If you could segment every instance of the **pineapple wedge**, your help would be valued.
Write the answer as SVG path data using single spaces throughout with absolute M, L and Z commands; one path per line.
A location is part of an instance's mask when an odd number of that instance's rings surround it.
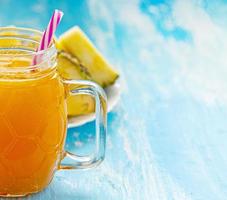
M 76 59 L 74 59 L 68 54 L 64 52 L 59 52 L 58 55 L 58 64 L 57 68 L 59 73 L 63 78 L 68 79 L 75 79 L 79 80 L 83 79 L 90 79 L 89 74 L 86 73 L 82 67 L 80 67 Z M 68 116 L 82 115 L 94 112 L 95 108 L 95 103 L 93 98 L 87 95 L 79 95 L 75 96 L 69 96 L 67 99 Z M 72 88 L 69 89 L 73 89 L 73 86 Z
M 86 68 L 90 75 L 92 80 L 99 84 L 103 87 L 113 84 L 118 77 L 119 75 L 110 65 L 99 52 L 79 27 L 73 27 L 66 32 L 62 35 L 60 37 L 57 46 L 57 48 L 62 50 L 70 54 L 76 58 L 77 58 L 80 63 Z
M 57 58 L 58 60 L 57 69 L 59 73 L 61 76 L 62 77 L 66 79 L 87 80 L 89 80 L 91 79 L 90 75 L 85 67 L 78 62 L 77 58 L 75 58 L 69 54 L 63 51 L 59 51 L 58 54 Z

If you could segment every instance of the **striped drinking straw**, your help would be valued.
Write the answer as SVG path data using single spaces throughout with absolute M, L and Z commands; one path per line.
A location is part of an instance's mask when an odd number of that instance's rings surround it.
M 47 27 L 42 36 L 40 44 L 38 48 L 37 47 L 37 52 L 43 50 L 47 49 L 50 46 L 54 36 L 54 34 L 63 16 L 63 12 L 59 10 L 55 10 L 51 18 Z M 33 58 L 33 65 L 34 65 L 38 64 L 38 60 L 42 59 L 39 57 L 42 55 L 38 55 Z

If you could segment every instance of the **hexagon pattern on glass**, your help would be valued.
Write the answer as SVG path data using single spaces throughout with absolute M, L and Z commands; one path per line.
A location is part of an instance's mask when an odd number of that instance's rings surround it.
M 4 80 L 0 80 L 0 181 L 0 195 L 8 194 L 9 192 L 20 195 L 29 192 L 35 192 L 44 188 L 52 179 L 54 171 L 57 169 L 63 150 L 66 128 L 66 109 L 64 91 L 64 87 L 58 76 L 52 74 L 51 77 L 45 77 L 35 80 L 29 80 L 18 82 Z

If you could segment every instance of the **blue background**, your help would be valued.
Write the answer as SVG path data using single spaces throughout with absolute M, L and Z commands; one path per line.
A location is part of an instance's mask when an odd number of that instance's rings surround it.
M 57 34 L 58 35 L 74 25 L 78 25 L 85 31 L 100 50 L 121 73 L 122 93 L 120 102 L 108 116 L 108 133 L 106 159 L 98 168 L 86 171 L 58 171 L 50 186 L 44 191 L 36 195 L 27 198 L 32 199 L 47 199 L 116 200 L 151 200 L 222 200 L 227 199 L 227 142 L 227 65 L 226 61 L 227 45 L 227 11 L 227 5 L 225 1 L 202 0 L 198 1 L 188 0 L 165 1 L 139 0 L 74 0 L 58 1 L 50 0 L 24 1 L 0 0 L 0 26 L 13 25 L 37 28 L 43 30 L 48 22 L 50 15 L 55 8 L 63 10 L 65 14 Z M 94 122 L 78 128 L 69 129 L 66 148 L 75 152 L 82 152 L 88 143 L 93 141 Z

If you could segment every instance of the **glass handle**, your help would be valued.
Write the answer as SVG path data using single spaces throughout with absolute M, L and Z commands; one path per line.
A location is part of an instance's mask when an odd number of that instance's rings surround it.
M 91 155 L 87 156 L 79 156 L 67 151 L 65 152 L 64 157 L 65 158 L 70 161 L 70 164 L 69 164 L 62 162 L 60 168 L 61 169 L 82 169 L 94 167 L 101 163 L 103 161 L 105 154 L 106 137 L 107 125 L 106 126 L 107 120 L 107 101 L 106 96 L 104 91 L 101 87 L 94 83 L 89 81 L 75 80 L 63 80 L 64 83 L 70 95 L 74 96 L 80 94 L 90 95 L 90 96 L 94 97 L 95 101 L 96 125 L 96 138 L 95 136 L 96 146 L 95 150 Z M 72 89 L 69 88 L 74 88 Z

